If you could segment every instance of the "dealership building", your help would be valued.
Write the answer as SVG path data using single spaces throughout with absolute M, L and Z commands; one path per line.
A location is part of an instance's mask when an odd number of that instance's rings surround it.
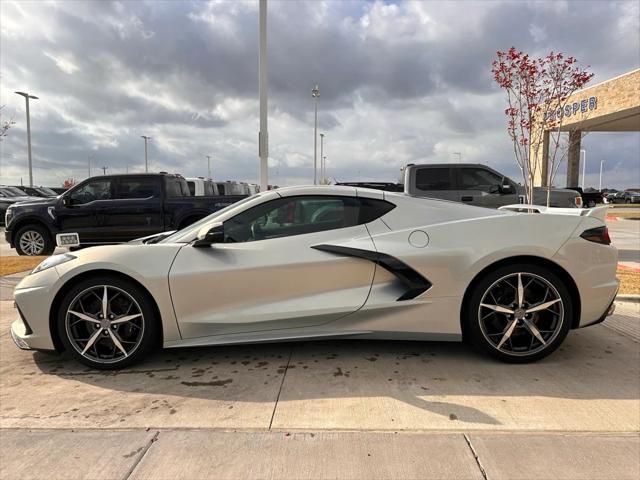
M 554 120 L 560 115 L 563 119 L 560 131 L 568 133 L 567 174 L 567 187 L 579 187 L 581 139 L 586 132 L 640 132 L 640 69 L 638 69 L 578 91 L 571 95 L 562 110 L 549 112 L 543 120 L 545 124 Z M 549 129 L 543 133 L 543 143 L 539 153 L 534 184 L 540 186 L 547 186 L 549 167 Z

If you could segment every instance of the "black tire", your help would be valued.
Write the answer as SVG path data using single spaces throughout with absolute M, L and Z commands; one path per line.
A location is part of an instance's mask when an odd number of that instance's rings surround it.
M 151 297 L 134 282 L 112 275 L 102 275 L 83 280 L 73 285 L 65 295 L 56 314 L 58 334 L 65 348 L 73 358 L 87 366 L 102 370 L 114 370 L 124 368 L 141 360 L 149 354 L 159 343 L 161 336 L 160 320 L 157 316 Z M 137 331 L 127 324 L 135 322 L 129 322 L 115 326 L 115 330 L 108 332 L 101 326 L 97 326 L 93 323 L 86 322 L 86 326 L 75 327 L 78 322 L 76 316 L 67 313 L 74 302 L 84 294 L 93 295 L 90 290 L 101 289 L 107 285 L 107 290 L 119 294 L 113 295 L 114 299 L 119 295 L 119 302 L 133 298 L 135 307 L 134 311 L 139 311 L 142 315 L 138 324 L 142 327 L 139 337 L 128 336 L 125 330 L 120 331 L 121 325 L 131 332 Z M 113 348 L 115 354 L 122 355 L 116 348 L 115 342 L 109 339 L 110 333 L 115 333 L 123 346 L 133 342 L 124 342 L 124 338 L 133 339 L 137 342 L 125 356 L 109 359 L 105 358 L 101 359 L 96 357 L 108 348 Z M 89 339 L 98 329 L 102 330 L 90 351 L 84 356 L 80 350 L 82 345 L 71 338 L 75 328 L 85 328 Z M 90 303 L 85 311 L 94 317 Z M 109 301 L 109 308 L 111 312 L 117 310 Z
M 502 267 L 488 273 L 474 284 L 463 307 L 462 318 L 462 327 L 465 340 L 478 349 L 502 361 L 510 363 L 526 363 L 536 361 L 549 355 L 559 347 L 566 337 L 572 325 L 574 310 L 570 294 L 561 280 L 552 272 L 546 268 L 524 263 Z M 535 327 L 541 328 L 536 322 L 555 322 L 553 333 L 542 335 L 549 335 L 545 344 L 538 341 L 525 324 L 525 320 L 515 321 L 516 325 L 509 335 L 509 340 L 511 344 L 511 335 L 517 335 L 526 344 L 524 334 L 530 334 L 531 345 L 538 344 L 536 349 L 532 349 L 530 353 L 523 351 L 509 351 L 506 342 L 501 350 L 494 342 L 502 339 L 515 315 L 507 315 L 500 312 L 492 313 L 492 309 L 481 307 L 482 298 L 495 286 L 505 279 L 507 282 L 520 272 L 524 278 L 535 279 L 534 288 L 539 280 L 541 286 L 544 280 L 553 286 L 552 293 L 557 295 L 560 300 L 553 314 L 546 311 L 528 314 Z M 492 333 L 486 328 L 489 322 L 498 328 Z M 514 289 L 514 303 L 516 300 L 517 290 Z M 481 322 L 481 318 L 488 318 L 487 322 Z M 536 305 L 526 305 L 531 309 Z M 490 302 L 503 305 L 503 302 Z M 505 288 L 505 295 L 510 295 Z M 517 305 L 508 306 L 515 309 Z M 504 323 L 504 330 L 500 329 Z M 538 286 L 540 292 L 542 287 Z
M 19 255 L 29 256 L 40 255 L 51 255 L 55 249 L 55 245 L 51 233 L 43 226 L 36 224 L 30 224 L 22 227 L 18 230 L 14 238 L 15 249 Z M 35 246 L 31 247 L 27 246 L 27 238 L 42 238 L 42 247 Z

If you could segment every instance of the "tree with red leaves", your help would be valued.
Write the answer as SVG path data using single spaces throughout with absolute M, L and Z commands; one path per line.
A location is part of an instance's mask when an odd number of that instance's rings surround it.
M 552 184 L 555 174 L 566 153 L 558 157 L 558 152 L 562 143 L 560 133 L 564 118 L 562 114 L 556 116 L 555 112 L 564 112 L 570 96 L 589 82 L 594 75 L 578 67 L 575 58 L 552 52 L 542 58 L 533 58 L 512 46 L 507 52 L 497 51 L 497 57 L 492 63 L 492 73 L 497 84 L 506 91 L 508 107 L 504 110 L 507 117 L 507 131 L 513 143 L 515 157 L 523 177 L 526 195 L 526 203 L 531 204 L 533 197 L 533 181 L 541 166 L 537 160 L 542 152 L 545 131 L 550 131 L 549 166 L 547 172 L 547 184 L 549 189 Z M 547 205 L 550 198 L 547 194 Z
M 76 185 L 77 181 L 73 178 L 69 178 L 63 181 L 62 187 L 68 189 Z

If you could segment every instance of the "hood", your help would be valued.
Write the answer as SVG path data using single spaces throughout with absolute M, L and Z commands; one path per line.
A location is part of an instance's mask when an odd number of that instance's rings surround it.
M 21 205 L 55 205 L 57 201 L 58 197 L 49 197 L 47 198 L 31 196 L 26 196 L 22 197 L 12 197 L 15 199 L 15 203 L 19 203 Z

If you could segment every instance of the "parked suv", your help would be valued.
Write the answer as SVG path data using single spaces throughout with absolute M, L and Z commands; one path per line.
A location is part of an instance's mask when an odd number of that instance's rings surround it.
M 54 197 L 60 195 L 50 188 L 41 186 L 39 187 L 15 186 L 14 187 L 24 192 L 26 195 L 45 198 Z
M 10 206 L 7 210 L 6 240 L 21 255 L 46 255 L 52 253 L 55 247 L 55 234 L 78 232 L 81 246 L 124 242 L 164 231 L 180 229 L 214 212 L 239 200 L 245 196 L 194 197 L 190 195 L 187 183 L 183 176 L 161 173 L 157 174 L 129 174 L 92 177 L 80 183 L 58 197 L 47 199 L 38 199 Z
M 30 196 L 13 186 L 0 186 L 0 225 L 5 225 L 5 220 L 6 212 L 9 206 L 19 202 L 34 200 L 38 200 L 38 198 Z
M 482 207 L 495 208 L 505 205 L 520 203 L 525 203 L 525 188 L 504 175 L 485 165 L 479 164 L 425 164 L 421 165 L 409 164 L 403 170 L 404 192 L 410 195 L 437 198 L 467 203 Z M 582 199 L 577 191 L 566 189 L 551 189 L 550 200 L 550 207 L 582 207 Z M 533 203 L 539 205 L 547 205 L 547 187 L 534 187 L 533 198 Z

